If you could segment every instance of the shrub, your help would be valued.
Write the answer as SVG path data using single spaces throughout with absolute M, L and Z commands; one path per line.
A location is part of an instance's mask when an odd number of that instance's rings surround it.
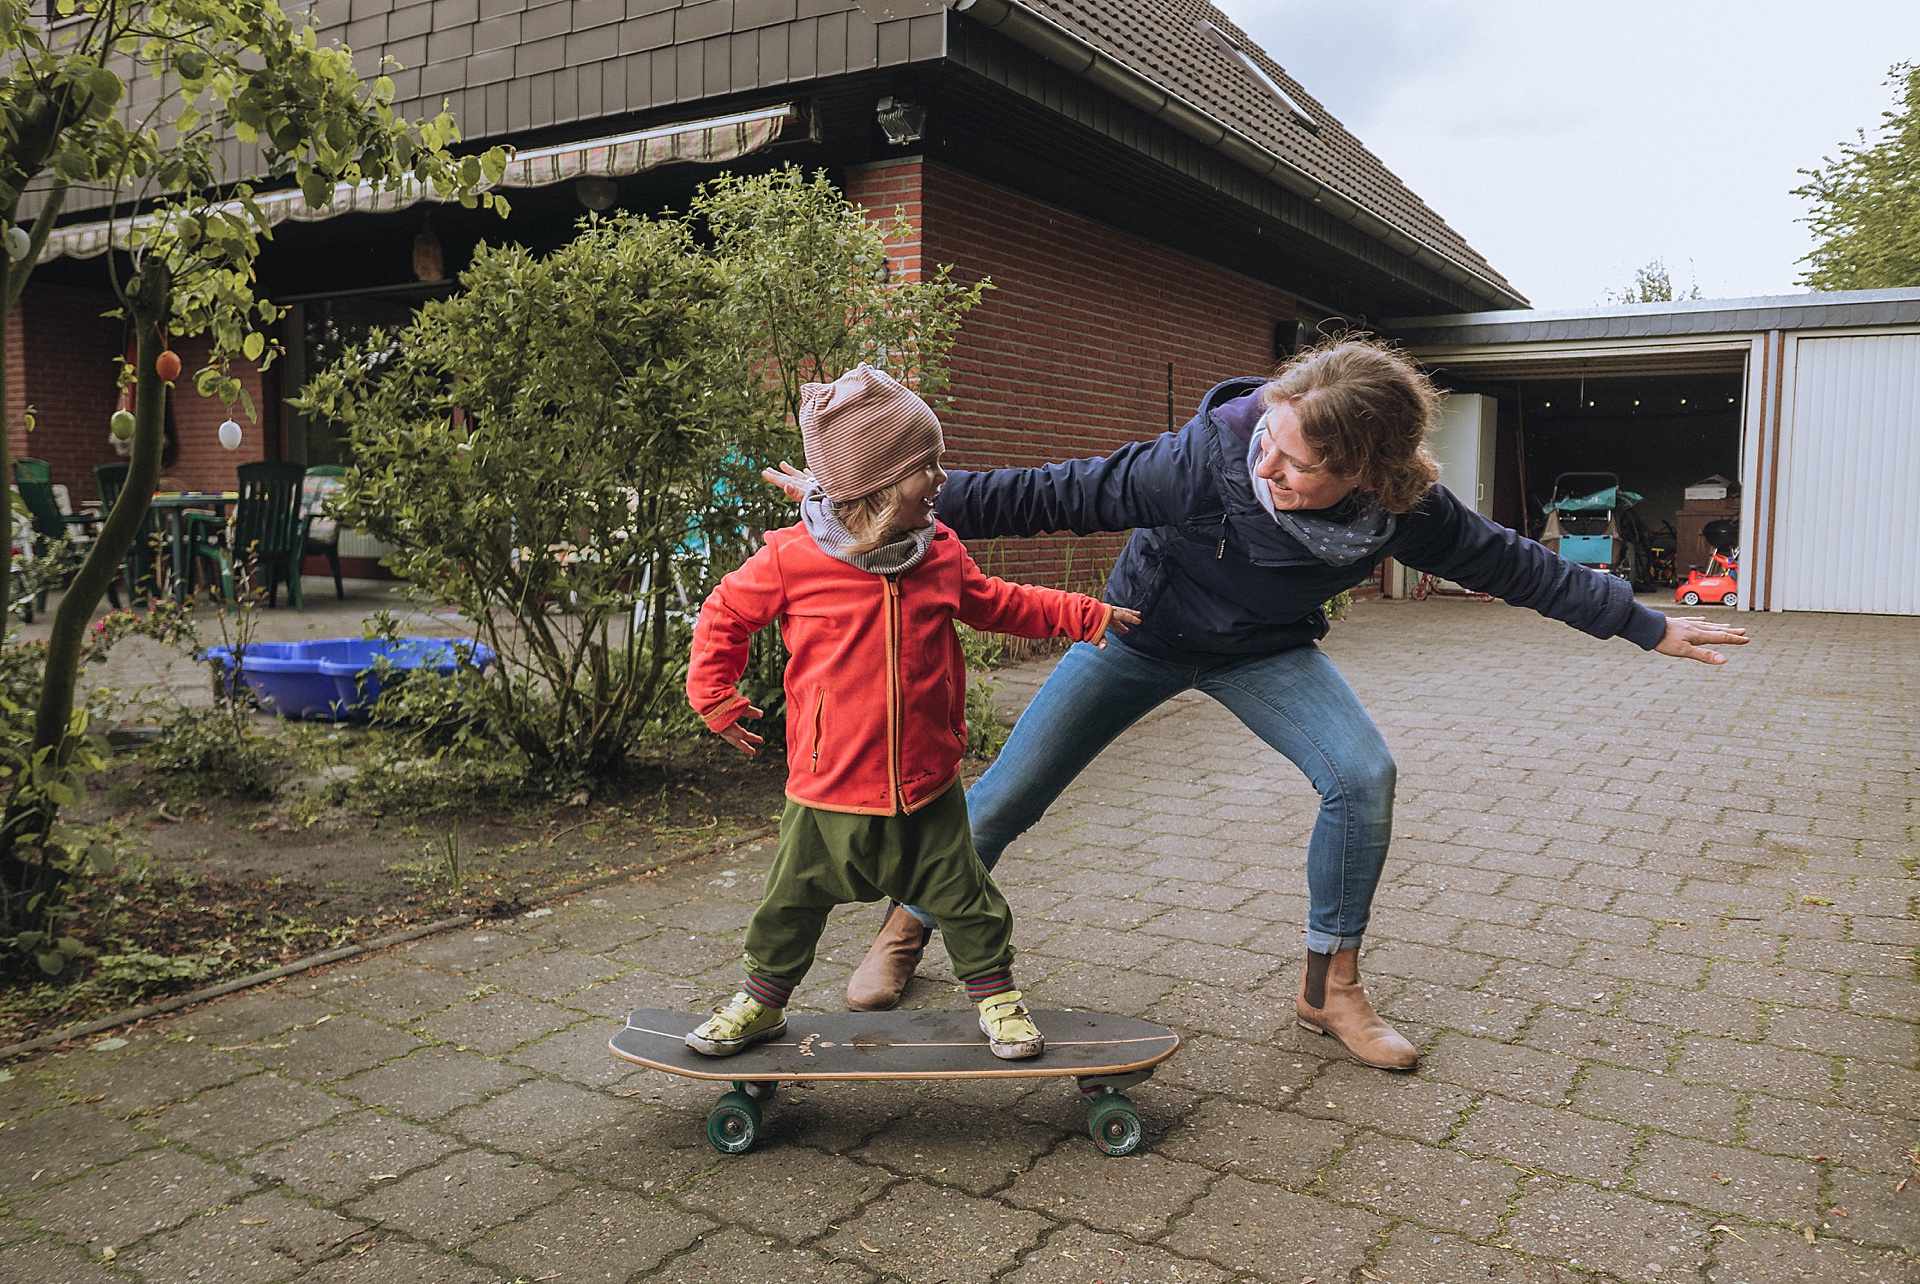
M 679 220 L 585 219 L 580 237 L 542 261 L 519 247 L 482 247 L 452 298 L 428 303 L 390 348 L 379 340 L 350 354 L 311 383 L 305 405 L 348 426 L 355 462 L 338 507 L 343 520 L 395 546 L 386 561 L 421 594 L 472 619 L 499 659 L 483 690 L 494 729 L 538 768 L 594 776 L 615 768 L 634 734 L 676 690 L 690 616 L 713 573 L 713 550 L 737 539 L 738 507 L 725 501 L 753 486 L 747 453 L 764 432 L 761 407 L 726 311 L 727 274 Z
M 569 783 L 615 773 L 640 734 L 693 724 L 679 696 L 693 617 L 711 586 L 752 552 L 763 529 L 792 521 L 791 505 L 758 478 L 762 466 L 798 455 L 797 386 L 868 360 L 938 396 L 954 331 L 985 285 L 889 280 L 885 240 L 900 227 L 872 223 L 823 179 L 785 172 L 705 184 L 689 217 L 586 217 L 575 240 L 542 260 L 517 247 L 481 247 L 452 298 L 425 304 L 406 330 L 355 349 L 309 384 L 300 406 L 345 426 L 355 459 L 338 506 L 342 520 L 393 545 L 386 561 L 422 597 L 471 619 L 499 659 L 485 680 L 455 689 L 412 686 L 380 715 L 445 750 L 517 753 L 539 775 Z M 742 691 L 776 715 L 783 652 L 771 629 L 758 640 Z

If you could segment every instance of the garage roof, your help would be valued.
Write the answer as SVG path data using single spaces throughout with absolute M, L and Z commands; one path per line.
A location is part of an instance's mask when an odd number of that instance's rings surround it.
M 1416 348 L 1699 336 L 1778 330 L 1795 331 L 1912 324 L 1920 324 L 1920 289 L 1900 289 L 1834 292 L 1614 306 L 1574 311 L 1502 311 L 1390 319 L 1382 327 Z

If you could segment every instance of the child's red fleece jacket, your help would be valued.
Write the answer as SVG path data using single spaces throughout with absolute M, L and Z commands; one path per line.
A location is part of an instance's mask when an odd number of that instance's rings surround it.
M 823 552 L 800 524 L 770 533 L 763 548 L 717 586 L 700 609 L 686 686 L 691 704 L 712 730 L 721 731 L 737 721 L 749 702 L 735 688 L 747 662 L 750 635 L 778 617 L 790 657 L 783 680 L 787 698 L 788 798 L 821 810 L 874 815 L 909 814 L 942 794 L 958 778 L 966 741 L 964 660 L 953 620 L 982 630 L 1035 638 L 1058 636 L 1093 642 L 1103 636 L 1112 612 L 1108 606 L 1084 595 L 1006 582 L 983 574 L 952 531 L 939 523 L 925 559 L 904 575 L 886 576 L 862 571 Z

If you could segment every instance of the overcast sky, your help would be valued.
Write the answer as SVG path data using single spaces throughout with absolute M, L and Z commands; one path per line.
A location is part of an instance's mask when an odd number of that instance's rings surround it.
M 1216 0 L 1246 31 L 1539 308 L 1563 309 L 1599 304 L 1651 259 L 1664 259 L 1680 288 L 1695 280 L 1709 298 L 1797 292 L 1798 260 L 1810 248 L 1796 171 L 1816 165 L 1895 104 L 1888 69 L 1902 59 L 1920 60 L 1920 4 L 1910 0 L 1383 0 Z

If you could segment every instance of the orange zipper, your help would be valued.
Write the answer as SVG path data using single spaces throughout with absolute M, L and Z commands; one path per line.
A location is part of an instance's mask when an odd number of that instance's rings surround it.
M 903 769 L 901 761 L 902 746 L 903 700 L 900 684 L 900 672 L 902 643 L 899 584 L 894 577 L 883 577 L 885 586 L 886 616 L 888 719 L 888 761 L 891 793 L 897 814 L 906 814 L 906 803 L 902 783 Z
M 812 771 L 817 773 L 820 749 L 824 695 L 824 688 L 816 693 L 816 701 L 812 723 Z

